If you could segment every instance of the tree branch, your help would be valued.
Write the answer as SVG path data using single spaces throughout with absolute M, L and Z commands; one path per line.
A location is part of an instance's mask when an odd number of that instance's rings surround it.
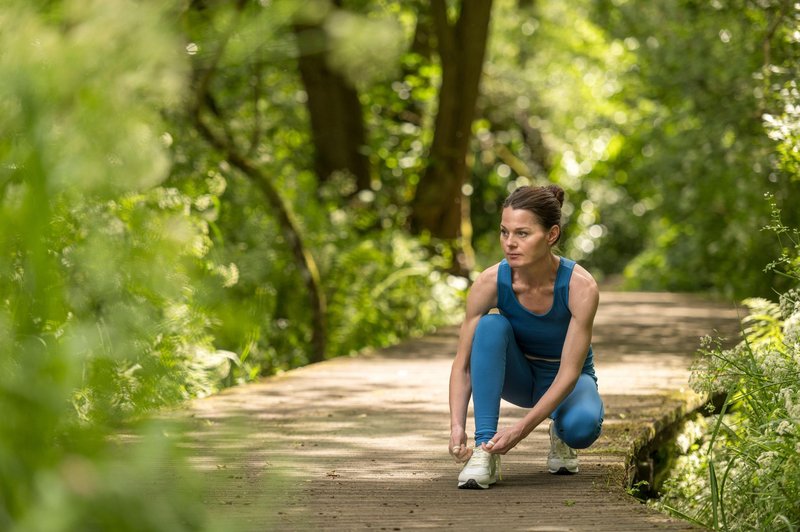
M 242 172 L 262 193 L 275 214 L 305 285 L 312 314 L 310 362 L 317 362 L 324 359 L 327 341 L 327 332 L 326 299 L 322 286 L 319 272 L 315 259 L 304 244 L 299 228 L 288 206 L 259 166 L 237 148 L 234 138 L 229 134 L 219 135 L 203 118 L 203 108 L 212 100 L 209 89 L 225 47 L 235 29 L 235 21 L 229 33 L 224 37 L 209 66 L 197 80 L 193 102 L 190 106 L 190 116 L 198 131 L 205 140 L 222 155 L 230 165 Z M 225 122 L 220 109 L 215 114 L 220 122 Z

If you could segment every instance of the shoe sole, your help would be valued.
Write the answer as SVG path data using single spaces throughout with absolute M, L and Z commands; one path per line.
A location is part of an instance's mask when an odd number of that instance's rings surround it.
M 458 487 L 460 489 L 488 489 L 492 483 L 486 484 L 484 485 L 479 483 L 474 479 L 470 479 L 464 482 L 459 482 Z
M 557 469 L 548 469 L 549 473 L 556 475 L 572 475 L 578 473 L 578 469 L 576 468 L 575 470 L 571 470 L 565 467 L 561 467 Z

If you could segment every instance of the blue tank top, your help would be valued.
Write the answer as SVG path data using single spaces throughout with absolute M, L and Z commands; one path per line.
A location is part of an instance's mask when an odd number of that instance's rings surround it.
M 545 314 L 537 314 L 524 307 L 517 298 L 512 288 L 512 269 L 504 258 L 499 265 L 497 278 L 498 300 L 498 310 L 510 322 L 518 345 L 523 353 L 532 356 L 557 360 L 561 358 L 562 351 L 572 314 L 568 309 L 569 284 L 576 262 L 561 256 L 554 287 L 554 296 L 551 308 Z M 592 361 L 592 349 L 590 345 L 586 362 Z

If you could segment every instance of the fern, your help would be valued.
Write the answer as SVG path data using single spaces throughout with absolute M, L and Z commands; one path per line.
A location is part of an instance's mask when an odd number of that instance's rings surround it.
M 742 321 L 743 330 L 746 340 L 753 348 L 763 346 L 772 343 L 783 341 L 783 317 L 780 305 L 763 298 L 754 297 L 746 299 L 742 303 L 751 311 Z

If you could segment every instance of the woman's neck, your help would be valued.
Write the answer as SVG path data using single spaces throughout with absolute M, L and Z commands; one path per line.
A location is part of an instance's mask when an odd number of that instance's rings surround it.
M 541 261 L 516 269 L 517 279 L 529 287 L 535 288 L 553 284 L 557 273 L 560 262 L 560 258 L 552 253 L 548 253 Z

